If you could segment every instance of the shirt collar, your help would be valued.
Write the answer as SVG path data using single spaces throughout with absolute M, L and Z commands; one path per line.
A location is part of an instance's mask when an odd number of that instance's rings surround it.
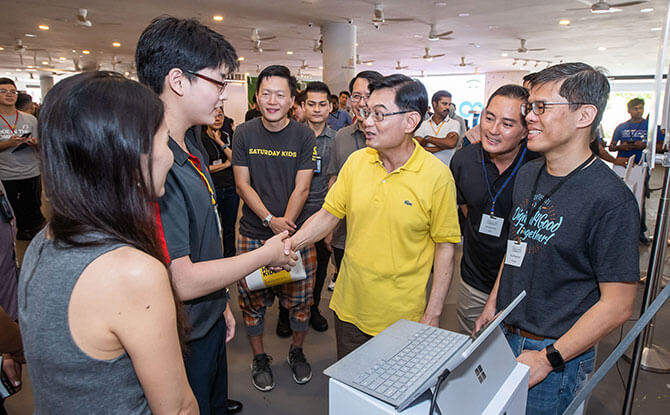
M 397 171 L 405 170 L 414 172 L 419 171 L 429 153 L 422 148 L 414 138 L 411 138 L 415 145 L 414 151 L 410 157 Z M 377 163 L 383 167 L 383 164 L 380 158 L 378 151 L 367 146 L 366 151 L 373 157 L 370 157 L 370 163 Z
M 168 145 L 174 156 L 174 162 L 181 166 L 183 166 L 189 158 L 189 153 L 184 151 L 174 139 L 170 136 L 168 143 Z M 188 149 L 188 140 L 186 140 L 186 145 Z
M 484 156 L 484 161 L 488 163 L 492 163 L 491 158 L 490 160 L 490 155 L 487 151 L 482 148 L 481 151 L 476 151 L 475 162 L 480 165 L 482 161 L 482 153 Z M 515 166 L 527 145 L 527 139 L 523 139 L 520 146 L 519 150 L 512 163 L 512 166 Z M 478 143 L 471 145 L 482 147 L 481 141 Z M 503 173 L 505 172 L 500 172 Z

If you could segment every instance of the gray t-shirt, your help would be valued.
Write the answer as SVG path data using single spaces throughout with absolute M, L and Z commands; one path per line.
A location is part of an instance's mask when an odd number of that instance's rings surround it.
M 333 142 L 336 131 L 326 125 L 323 131 L 316 139 L 316 165 L 310 186 L 309 194 L 302 211 L 296 223 L 299 226 L 322 207 L 326 195 L 328 191 L 328 183 L 329 179 L 326 170 L 329 164 Z
M 600 299 L 599 282 L 634 282 L 640 280 L 638 245 L 640 217 L 637 203 L 632 193 L 620 178 L 599 159 L 573 176 L 562 185 L 527 222 L 527 231 L 522 231 L 526 217 L 530 212 L 529 201 L 534 197 L 537 204 L 562 178 L 547 174 L 543 158 L 526 164 L 519 169 L 514 188 L 508 240 L 514 239 L 520 234 L 527 247 L 521 267 L 504 265 L 497 298 L 497 310 L 504 308 L 524 289 L 528 295 L 504 321 L 513 326 L 547 338 L 560 338 L 589 309 Z M 539 173 L 539 181 L 535 195 L 530 194 Z
M 331 156 L 327 172 L 328 177 L 337 176 L 342 167 L 350 155 L 357 150 L 366 147 L 365 137 L 363 132 L 358 127 L 358 122 L 352 124 L 339 130 L 335 136 L 333 143 L 333 147 L 331 151 Z M 332 245 L 339 249 L 344 249 L 346 237 L 346 220 L 341 220 L 336 226 L 333 233 Z
M 255 118 L 240 125 L 234 133 L 233 166 L 248 166 L 251 186 L 256 192 L 267 209 L 276 217 L 284 216 L 289 199 L 295 188 L 295 179 L 298 170 L 314 170 L 316 164 L 313 155 L 316 146 L 314 132 L 308 127 L 293 120 L 284 128 L 277 132 L 271 132 L 264 127 L 261 118 Z M 245 203 L 239 229 L 241 235 L 258 240 L 264 240 L 273 236 L 272 230 L 262 226 L 262 221 Z
M 0 152 L 0 180 L 18 180 L 36 177 L 40 174 L 39 167 L 39 161 L 37 156 L 36 147 L 32 146 L 23 147 L 23 148 L 16 147 L 10 148 Z M 29 132 L 32 137 L 37 137 L 37 121 L 35 117 L 29 114 L 17 110 L 18 116 L 3 116 L 9 125 L 4 121 L 0 119 L 0 142 L 6 141 L 13 135 L 21 136 Z M 10 127 L 13 127 L 16 120 L 16 126 L 13 132 Z

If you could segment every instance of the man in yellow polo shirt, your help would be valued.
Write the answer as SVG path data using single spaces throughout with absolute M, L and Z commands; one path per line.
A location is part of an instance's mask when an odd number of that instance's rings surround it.
M 344 257 L 330 306 L 334 310 L 338 360 L 402 317 L 437 327 L 454 268 L 454 244 L 460 241 L 454 180 L 448 168 L 435 157 L 427 152 L 412 138 L 427 109 L 427 92 L 420 82 L 403 75 L 391 75 L 371 84 L 368 106 L 360 109 L 367 146 L 350 155 L 325 199 L 324 207 L 313 215 L 293 237 L 284 242 L 294 250 L 311 244 L 327 235 L 342 218 L 347 217 L 347 237 Z M 435 271 L 429 300 L 426 305 L 426 288 L 432 265 Z

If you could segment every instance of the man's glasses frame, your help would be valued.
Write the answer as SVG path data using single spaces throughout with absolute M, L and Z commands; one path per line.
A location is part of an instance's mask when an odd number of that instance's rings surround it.
M 362 100 L 364 100 L 367 102 L 368 98 L 369 100 L 369 95 L 365 96 L 366 95 L 361 95 L 355 94 L 351 96 L 350 99 L 352 103 L 357 103 Z
M 560 105 L 591 105 L 590 103 L 576 102 L 551 102 L 539 101 L 535 101 L 524 104 L 521 104 L 521 113 L 524 117 L 532 111 L 535 115 L 543 115 L 547 106 Z
M 192 75 L 209 82 L 219 87 L 219 93 L 223 93 L 228 83 L 228 82 L 224 81 L 220 81 L 207 76 L 188 70 L 181 70 L 184 72 Z
M 18 95 L 18 91 L 16 90 L 12 90 L 0 89 L 0 95 Z
M 397 111 L 396 112 L 384 113 L 376 111 L 371 110 L 367 107 L 363 107 L 358 109 L 358 114 L 363 120 L 367 120 L 368 117 L 372 115 L 374 121 L 378 122 L 382 122 L 385 118 L 385 117 L 412 112 L 411 110 Z

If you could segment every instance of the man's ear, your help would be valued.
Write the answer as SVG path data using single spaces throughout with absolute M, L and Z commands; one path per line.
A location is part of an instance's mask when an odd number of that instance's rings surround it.
M 174 93 L 179 96 L 183 96 L 184 94 L 185 83 L 187 80 L 182 70 L 178 68 L 172 68 L 168 73 L 165 78 L 165 89 L 169 88 Z
M 406 119 L 407 120 L 406 124 L 405 133 L 408 134 L 413 134 L 413 132 L 422 119 L 421 115 L 417 112 L 413 111 L 413 112 L 408 113 Z
M 590 126 L 595 120 L 597 116 L 598 111 L 595 105 L 590 104 L 586 104 L 580 106 L 577 111 L 578 113 L 577 125 L 575 126 L 578 128 L 585 128 Z

